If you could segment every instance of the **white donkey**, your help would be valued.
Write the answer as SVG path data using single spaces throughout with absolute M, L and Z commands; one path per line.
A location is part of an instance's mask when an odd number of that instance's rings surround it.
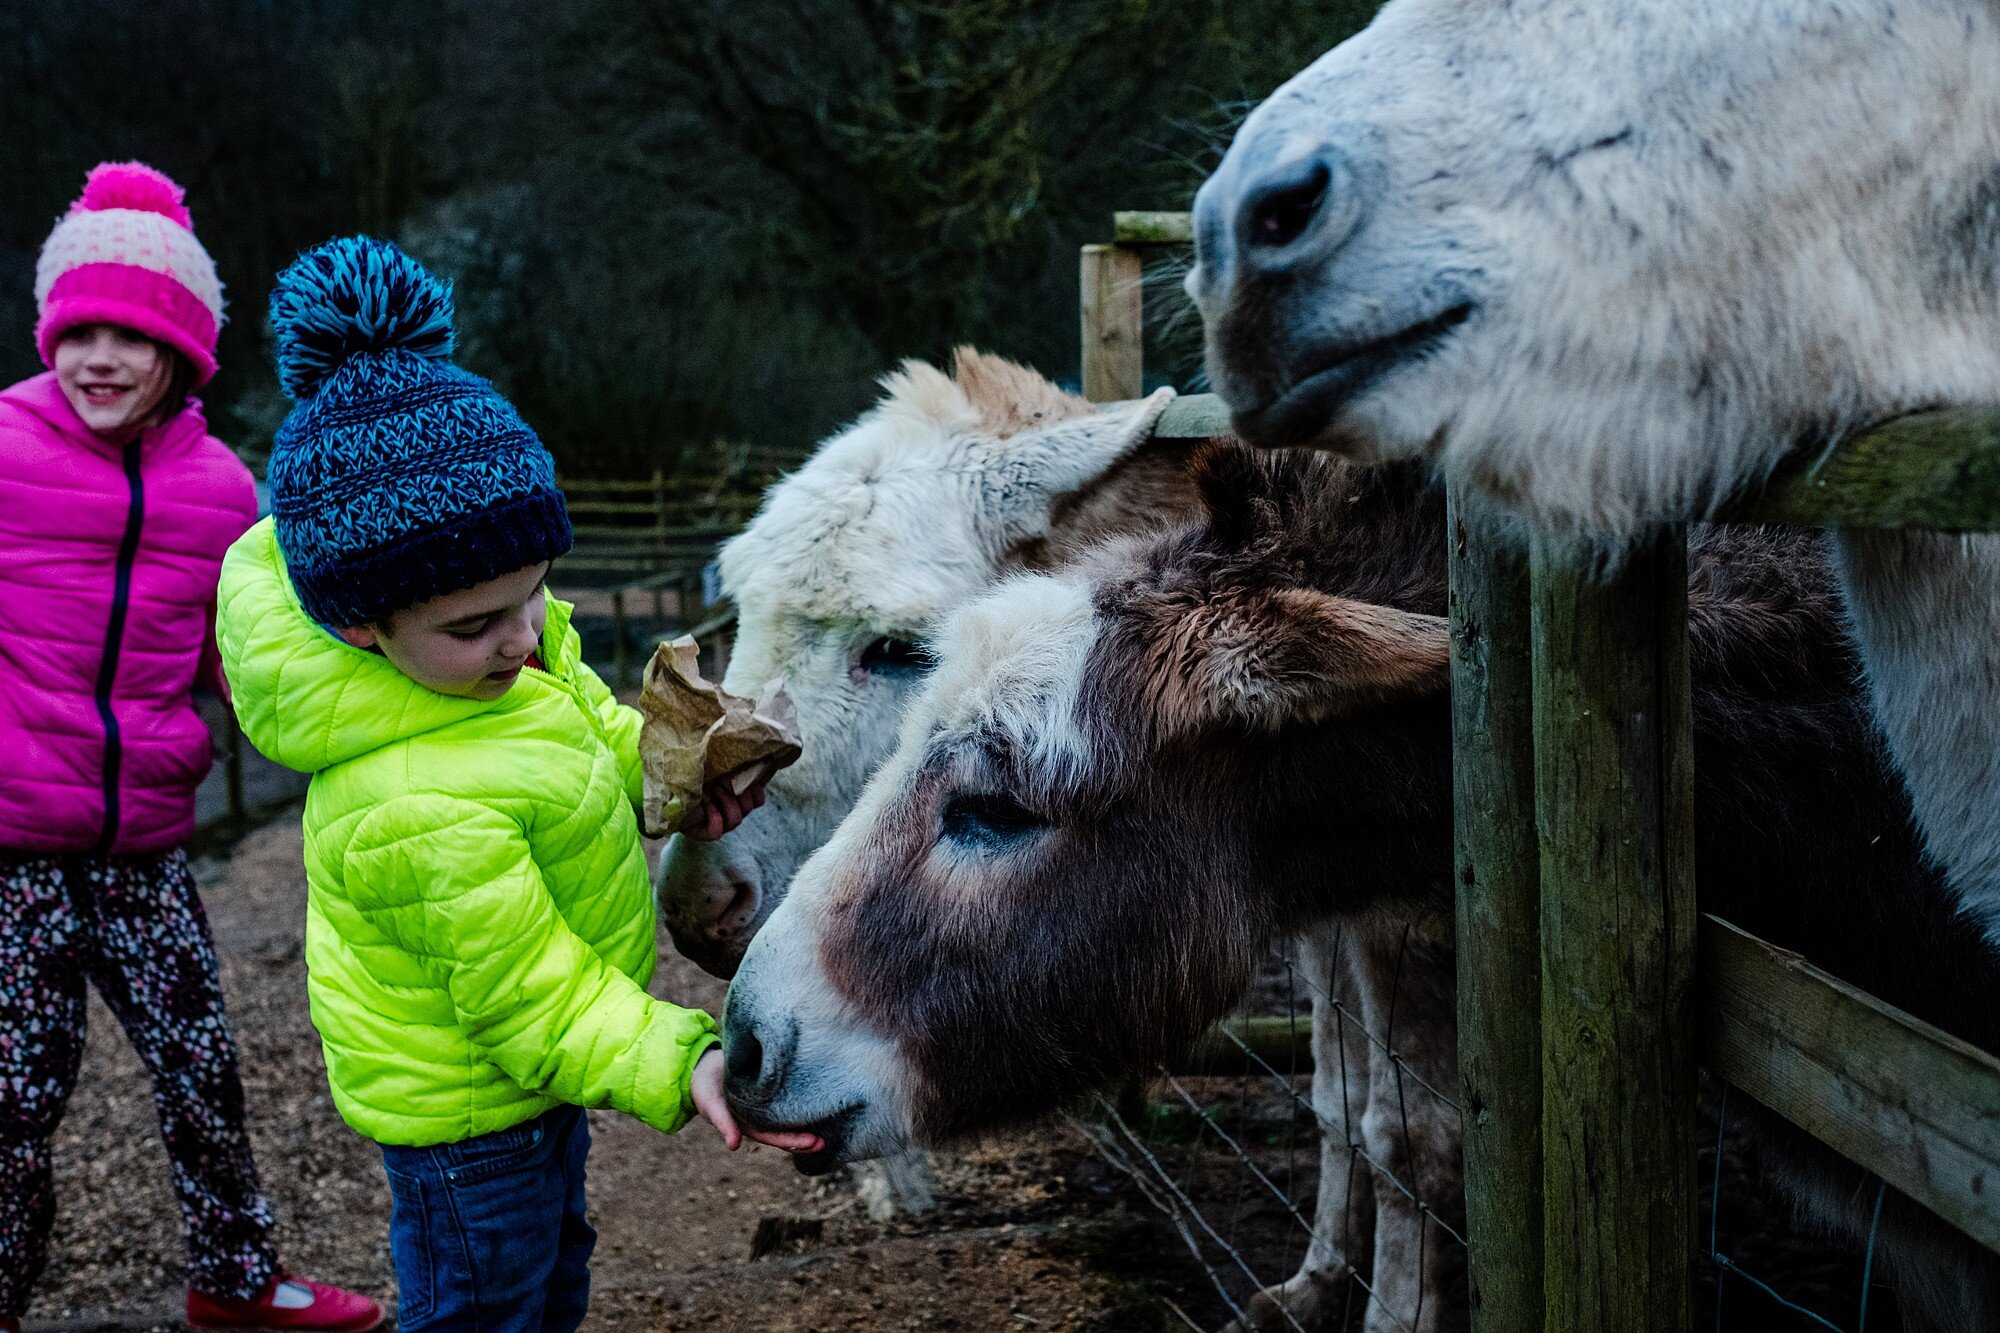
M 2000 403 L 2000 4 L 1981 0 L 1390 0 L 1370 27 L 1291 80 L 1252 115 L 1197 201 L 1198 262 L 1188 281 L 1206 321 L 1210 375 L 1254 444 L 1312 443 L 1365 459 L 1424 454 L 1539 533 L 1613 543 L 1661 522 L 1702 515 L 1797 447 L 1816 447 L 1890 414 L 1939 405 Z M 1860 530 L 1843 535 L 1836 555 L 1878 716 L 1907 781 L 1930 847 L 1992 937 L 2000 931 L 2000 541 Z
M 662 913 L 680 951 L 717 976 L 731 976 L 749 940 L 785 894 L 797 869 L 848 813 L 868 776 L 892 750 L 902 708 L 930 666 L 920 640 L 945 614 L 1011 571 L 1050 567 L 1114 532 L 1133 532 L 1185 518 L 1196 504 L 1183 470 L 1194 440 L 1143 449 L 1171 392 L 1107 414 L 1024 367 L 962 347 L 950 376 L 914 360 L 883 379 L 885 395 L 874 409 L 822 445 L 802 468 L 773 487 L 754 521 L 721 553 L 722 580 L 739 609 L 738 640 L 723 684 L 734 693 L 754 697 L 780 677 L 797 704 L 804 754 L 769 783 L 767 805 L 730 836 L 714 843 L 675 838 L 664 860 L 658 889 Z M 919 1153 L 869 1168 L 860 1187 L 874 1215 L 927 1206 L 932 1176 Z
M 796 870 L 846 816 L 867 777 L 892 750 L 903 706 L 930 667 L 921 639 L 950 611 L 1011 572 L 1052 567 L 1110 535 L 1172 524 L 1193 515 L 1196 500 L 1184 470 L 1195 440 L 1144 448 L 1171 392 L 1105 414 L 1027 368 L 965 348 L 958 351 L 951 376 L 915 360 L 883 378 L 884 399 L 771 489 L 754 521 L 721 551 L 722 583 L 739 608 L 737 639 L 723 685 L 751 697 L 781 677 L 797 705 L 804 748 L 800 761 L 771 779 L 766 806 L 729 837 L 712 843 L 675 839 L 664 861 L 659 887 L 661 910 L 680 951 L 717 976 L 731 976 L 752 935 L 782 899 Z
M 1022 366 L 961 348 L 950 378 L 919 362 L 885 378 L 883 401 L 774 488 L 756 519 L 722 553 L 723 583 L 739 606 L 738 640 L 725 685 L 752 696 L 781 676 L 797 703 L 805 747 L 800 762 L 773 777 L 766 806 L 731 835 L 714 843 L 675 839 L 665 859 L 659 889 L 662 910 L 679 950 L 716 975 L 731 976 L 751 938 L 784 898 L 796 871 L 848 815 L 868 778 L 892 752 L 904 708 L 931 666 L 921 642 L 953 611 L 1012 573 L 1063 566 L 1108 539 L 1181 526 L 1203 512 L 1187 469 L 1196 441 L 1146 441 L 1163 400 L 1105 415 Z M 1386 987 L 1379 956 L 1350 937 L 1342 950 L 1310 936 L 1300 942 L 1302 965 L 1314 971 L 1315 1101 L 1338 1124 L 1361 1119 L 1370 1090 L 1367 1043 L 1332 1014 L 1331 994 L 1364 1006 Z M 1329 1136 L 1322 1147 L 1323 1179 L 1314 1244 L 1292 1286 L 1316 1290 L 1372 1244 L 1372 1177 L 1353 1168 L 1346 1139 Z M 861 1185 L 873 1212 L 922 1206 L 928 1177 L 919 1154 L 892 1159 Z

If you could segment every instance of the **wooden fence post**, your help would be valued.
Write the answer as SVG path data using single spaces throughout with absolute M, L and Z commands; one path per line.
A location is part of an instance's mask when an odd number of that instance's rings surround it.
M 735 624 L 733 618 L 728 624 L 718 630 L 714 637 L 712 651 L 713 662 L 711 678 L 719 683 L 726 676 L 733 647 Z
M 1135 399 L 1143 397 L 1143 309 L 1142 262 L 1137 251 L 1114 245 L 1084 245 L 1081 255 L 1081 377 L 1084 397 L 1096 403 Z
M 630 671 L 628 635 L 629 631 L 625 600 L 625 587 L 619 587 L 612 592 L 614 640 L 614 667 L 615 689 L 621 692 L 630 686 Z
M 1587 557 L 1537 543 L 1531 558 L 1535 777 L 1541 887 L 1545 1327 L 1565 1333 L 1629 1330 L 1684 1333 L 1692 1328 L 1696 1215 L 1692 985 L 1694 942 L 1692 767 L 1687 647 L 1685 531 L 1677 527 L 1626 557 L 1609 577 L 1591 569 Z
M 1143 356 L 1143 264 L 1139 252 L 1113 244 L 1083 245 L 1080 259 L 1081 377 L 1083 396 L 1094 403 L 1139 399 L 1144 395 Z M 1125 1081 L 1116 1098 L 1118 1115 L 1132 1125 L 1143 1125 L 1147 1103 L 1147 1080 L 1135 1077 Z
M 652 475 L 652 499 L 654 510 L 651 538 L 652 549 L 651 560 L 655 567 L 646 573 L 656 573 L 668 558 L 668 502 L 664 469 L 656 466 Z
M 1535 806 L 1529 560 L 1525 549 L 1506 540 L 1455 487 L 1448 500 L 1457 928 L 1456 955 L 1470 1312 L 1472 1333 L 1541 1333 L 1543 1325 L 1541 927 Z

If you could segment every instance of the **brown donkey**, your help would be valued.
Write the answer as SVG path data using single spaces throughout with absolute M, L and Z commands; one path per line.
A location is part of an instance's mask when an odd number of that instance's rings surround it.
M 822 1133 L 830 1146 L 808 1169 L 1017 1121 L 1167 1058 L 1233 1005 L 1272 937 L 1331 923 L 1418 922 L 1426 1039 L 1405 1050 L 1427 1080 L 1454 1085 L 1450 953 L 1451 796 L 1441 501 L 1416 472 L 1216 449 L 1200 467 L 1208 521 L 1170 536 L 1108 547 L 1083 578 L 1019 578 L 953 616 L 934 643 L 938 668 L 906 715 L 899 747 L 752 945 L 730 999 L 726 1025 L 732 1097 L 750 1120 Z M 1908 805 L 1869 720 L 1819 538 L 1795 533 L 1715 529 L 1696 538 L 1689 592 L 1697 767 L 1698 884 L 1704 906 L 1981 1046 L 2000 1047 L 1996 963 L 1919 854 Z M 1893 1195 L 1882 1219 L 1882 1257 L 1918 1327 L 2000 1327 L 1993 1258 L 1917 1206 Z M 1370 1326 L 1450 1327 L 1462 1317 L 1462 1288 L 1445 1247 L 1422 1244 L 1421 1217 L 1378 1198 L 1371 1265 L 1381 1301 Z M 1791 1192 L 1836 1229 L 1866 1228 L 1864 1174 L 1771 1116 L 1757 1116 L 1766 1154 Z M 1432 1123 L 1411 1136 L 1398 1165 L 1447 1198 L 1458 1175 L 1455 1126 Z M 1312 1315 L 1314 1281 L 1274 1292 L 1300 1316 Z

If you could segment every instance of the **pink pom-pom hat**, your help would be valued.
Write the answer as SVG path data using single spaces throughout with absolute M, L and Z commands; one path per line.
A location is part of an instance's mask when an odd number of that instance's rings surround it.
M 222 290 L 211 258 L 195 236 L 180 186 L 144 163 L 102 163 L 89 173 L 83 192 L 44 243 L 36 271 L 37 346 L 44 364 L 53 368 L 55 347 L 64 330 L 88 323 L 111 323 L 132 329 L 181 351 L 195 367 L 197 385 L 204 384 L 217 372 L 216 342 L 223 315 Z

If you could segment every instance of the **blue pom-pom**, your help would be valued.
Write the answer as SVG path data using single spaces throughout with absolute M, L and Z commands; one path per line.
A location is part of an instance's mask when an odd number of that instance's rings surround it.
M 310 399 L 340 366 L 356 354 L 400 349 L 433 359 L 449 360 L 455 344 L 451 288 L 395 245 L 362 235 L 333 240 L 302 254 L 279 277 L 269 305 L 280 385 L 294 399 Z

